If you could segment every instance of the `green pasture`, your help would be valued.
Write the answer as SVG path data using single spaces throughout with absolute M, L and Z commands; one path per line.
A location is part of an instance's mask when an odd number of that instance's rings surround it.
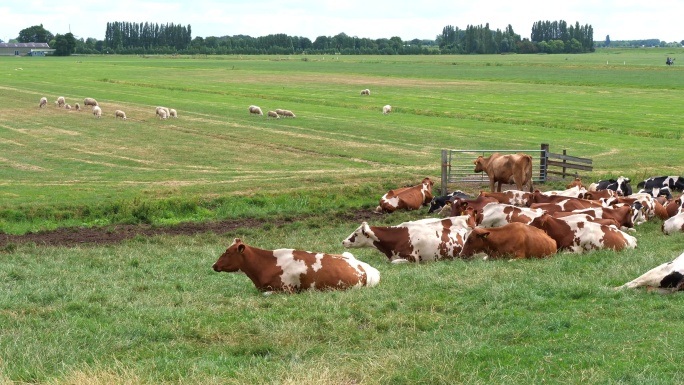
M 682 358 L 678 333 L 684 326 L 681 295 L 663 296 L 639 290 L 615 291 L 611 289 L 683 253 L 684 235 L 663 236 L 658 219 L 637 227 L 638 249 L 618 252 L 603 251 L 531 261 L 449 261 L 420 265 L 391 265 L 377 250 L 353 249 L 354 255 L 381 270 L 380 286 L 342 292 L 262 296 L 243 274 L 216 274 L 210 267 L 235 236 L 258 248 L 289 248 L 342 253 L 341 241 L 361 223 L 343 219 L 349 211 L 372 210 L 386 189 L 416 183 L 427 176 L 439 181 L 441 149 L 530 149 L 548 142 L 552 151 L 593 159 L 592 179 L 625 175 L 636 181 L 655 175 L 684 175 L 684 135 L 680 111 L 684 101 L 684 68 L 665 66 L 665 57 L 684 53 L 676 49 L 601 50 L 587 55 L 133 57 L 105 56 L 24 58 L 0 57 L 0 233 L 17 234 L 55 228 L 140 223 L 163 226 L 189 220 L 260 219 L 264 225 L 217 235 L 141 237 L 109 246 L 49 247 L 32 243 L 7 244 L 0 249 L 0 383 L 73 384 L 512 384 L 680 384 Z M 96 97 L 104 112 L 99 120 L 87 111 L 60 110 L 51 103 L 62 95 L 72 106 L 86 97 Z M 249 115 L 247 106 L 254 104 L 266 111 L 281 108 L 294 111 L 296 119 L 271 119 Z M 389 225 L 427 216 L 423 211 L 377 216 L 370 223 Z M 153 112 L 158 105 L 178 109 L 179 119 L 158 120 Z M 448 186 L 476 193 L 483 185 Z M 115 109 L 125 110 L 129 120 L 115 120 Z M 42 95 L 49 99 L 48 108 L 37 108 Z M 380 112 L 385 103 L 394 107 L 390 116 Z M 559 188 L 563 180 L 539 188 Z M 365 88 L 372 90 L 369 98 L 358 94 Z
M 594 178 L 626 176 L 636 179 L 681 171 L 681 160 L 676 155 L 684 133 L 679 120 L 684 93 L 684 70 L 665 66 L 664 58 L 678 53 L 656 49 L 600 52 L 588 55 L 392 56 L 119 57 L 115 56 L 52 58 L 0 58 L 0 209 L 0 231 L 19 233 L 46 228 L 127 222 L 166 223 L 237 216 L 229 207 L 255 195 L 320 196 L 321 206 L 306 205 L 308 210 L 329 211 L 340 191 L 348 191 L 371 206 L 382 191 L 398 185 L 413 184 L 427 176 L 439 180 L 441 149 L 530 149 L 549 142 L 551 150 L 594 159 Z M 100 102 L 104 115 L 99 121 L 86 111 L 67 111 L 51 105 L 61 95 L 72 105 L 92 96 Z M 276 120 L 248 115 L 247 106 L 257 104 L 265 111 L 282 108 L 294 111 L 298 118 Z M 153 114 L 158 104 L 177 109 L 181 118 L 159 121 Z M 264 216 L 293 210 L 281 208 L 264 208 Z M 125 110 L 128 121 L 114 120 L 115 109 Z M 387 103 L 393 106 L 393 114 L 383 117 L 380 109 Z M 40 96 L 49 98 L 49 108 L 38 109 Z M 372 89 L 370 98 L 358 94 L 364 88 Z M 348 208 L 343 199 L 333 206 Z

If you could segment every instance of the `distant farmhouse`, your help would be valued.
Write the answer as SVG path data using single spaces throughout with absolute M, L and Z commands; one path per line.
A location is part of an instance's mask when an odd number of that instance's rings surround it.
M 56 49 L 51 49 L 47 43 L 0 43 L 0 56 L 44 56 L 48 53 L 52 53 Z

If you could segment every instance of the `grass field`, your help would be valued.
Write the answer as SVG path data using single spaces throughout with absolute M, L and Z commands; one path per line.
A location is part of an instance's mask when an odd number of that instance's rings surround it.
M 389 265 L 378 251 L 358 248 L 353 254 L 381 270 L 382 283 L 373 289 L 262 297 L 244 275 L 215 274 L 210 267 L 235 236 L 261 248 L 292 247 L 315 251 L 342 252 L 341 241 L 360 224 L 343 220 L 340 213 L 373 208 L 385 189 L 419 182 L 425 175 L 439 181 L 441 149 L 534 148 L 549 142 L 551 150 L 594 159 L 593 179 L 625 175 L 637 181 L 653 175 L 682 175 L 684 141 L 680 108 L 684 103 L 684 68 L 664 66 L 666 56 L 679 56 L 681 49 L 601 50 L 587 55 L 414 56 L 313 56 L 0 58 L 0 231 L 11 234 L 64 227 L 103 226 L 118 223 L 142 223 L 160 226 L 186 221 L 261 218 L 264 226 L 217 235 L 141 237 L 109 246 L 47 247 L 31 243 L 7 245 L 0 254 L 0 383 L 81 384 L 144 383 L 261 384 L 356 384 L 553 383 L 680 384 L 682 358 L 677 332 L 684 326 L 681 295 L 664 296 L 638 291 L 616 292 L 611 289 L 682 253 L 683 235 L 664 237 L 658 220 L 639 226 L 637 250 L 559 256 L 537 261 L 449 261 L 423 265 Z M 87 113 L 58 109 L 51 103 L 61 95 L 72 105 L 93 96 L 105 112 L 100 120 Z M 272 120 L 248 115 L 247 107 L 254 103 L 264 110 L 291 109 L 297 118 Z M 379 216 L 371 224 L 393 224 L 426 216 L 424 211 Z M 157 120 L 153 111 L 159 104 L 179 110 L 179 119 Z M 128 121 L 114 120 L 116 108 L 126 111 Z M 481 185 L 449 186 L 475 193 Z M 49 98 L 48 108 L 37 108 L 41 95 Z M 393 114 L 382 116 L 381 107 L 392 104 Z M 370 98 L 358 95 L 363 88 L 372 89 Z

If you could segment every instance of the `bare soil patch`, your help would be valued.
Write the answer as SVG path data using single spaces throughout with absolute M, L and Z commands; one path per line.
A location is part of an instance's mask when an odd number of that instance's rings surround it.
M 85 227 L 67 228 L 16 235 L 0 233 L 0 250 L 4 249 L 9 245 L 14 244 L 33 243 L 39 246 L 50 246 L 73 247 L 83 245 L 101 245 L 114 244 L 140 236 L 151 237 L 160 235 L 181 236 L 190 236 L 205 233 L 223 234 L 243 228 L 258 228 L 266 224 L 280 226 L 310 217 L 302 217 L 300 218 L 276 219 L 252 219 L 227 220 L 211 222 L 187 222 L 172 226 L 130 225 L 116 225 L 86 228 Z M 360 209 L 341 216 L 336 216 L 337 219 L 360 222 L 378 216 L 368 209 Z

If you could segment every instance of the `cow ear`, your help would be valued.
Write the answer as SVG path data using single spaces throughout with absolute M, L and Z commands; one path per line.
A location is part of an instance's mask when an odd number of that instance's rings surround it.
M 245 245 L 241 243 L 241 244 L 238 245 L 237 250 L 239 254 L 243 254 L 246 247 L 245 246 Z
M 483 239 L 486 239 L 490 233 L 489 231 L 483 231 L 485 232 L 481 232 L 477 234 L 477 236 Z
M 367 223 L 367 222 L 364 221 L 362 224 L 361 228 L 362 234 L 363 235 L 367 237 L 370 229 Z

